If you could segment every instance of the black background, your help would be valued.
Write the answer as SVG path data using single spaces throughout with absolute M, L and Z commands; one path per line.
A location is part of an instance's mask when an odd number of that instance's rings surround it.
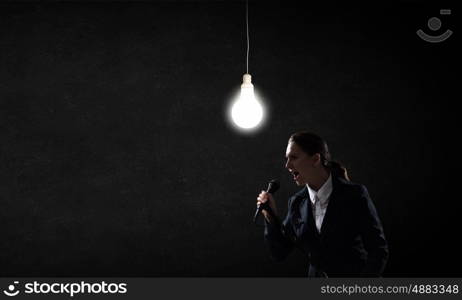
M 251 223 L 257 195 L 272 177 L 280 179 L 282 186 L 276 202 L 284 215 L 287 198 L 298 189 L 283 166 L 287 139 L 292 132 L 305 129 L 316 132 L 328 141 L 333 158 L 345 164 L 353 181 L 366 184 L 381 217 L 390 248 L 390 258 L 384 277 L 460 277 L 458 199 L 454 192 L 458 187 L 458 118 L 455 56 L 458 32 L 454 21 L 456 13 L 440 17 L 439 9 L 453 7 L 414 1 L 317 5 L 293 2 L 250 2 L 250 71 L 256 88 L 266 103 L 269 115 L 261 130 L 253 134 L 237 133 L 226 119 L 227 107 L 238 90 L 245 70 L 245 2 L 154 2 L 44 2 L 0 3 L 0 237 L 0 276 L 306 276 L 306 259 L 296 251 L 283 263 L 270 262 L 261 229 Z M 418 28 L 436 36 L 449 28 L 455 32 L 446 42 L 429 44 L 415 35 Z M 441 18 L 443 28 L 433 33 L 426 27 L 429 17 Z

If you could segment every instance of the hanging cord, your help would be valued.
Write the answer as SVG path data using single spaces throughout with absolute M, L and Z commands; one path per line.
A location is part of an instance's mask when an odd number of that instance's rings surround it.
M 249 63 L 249 32 L 248 15 L 248 0 L 246 0 L 246 24 L 247 42 L 247 48 L 246 65 L 246 72 L 248 75 Z

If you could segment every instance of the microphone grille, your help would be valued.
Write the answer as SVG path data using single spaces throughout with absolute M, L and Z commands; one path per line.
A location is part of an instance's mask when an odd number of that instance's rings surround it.
M 274 179 L 269 182 L 267 192 L 272 194 L 276 192 L 279 189 L 280 185 L 278 181 Z

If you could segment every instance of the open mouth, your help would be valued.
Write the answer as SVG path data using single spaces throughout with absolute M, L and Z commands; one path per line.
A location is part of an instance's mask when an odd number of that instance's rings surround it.
M 292 173 L 294 180 L 298 180 L 298 179 L 300 175 L 298 171 L 293 171 Z

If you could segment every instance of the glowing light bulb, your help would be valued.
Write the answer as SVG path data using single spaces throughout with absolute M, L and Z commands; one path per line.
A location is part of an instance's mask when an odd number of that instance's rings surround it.
M 240 128 L 248 130 L 254 128 L 259 125 L 263 118 L 263 108 L 259 101 L 256 98 L 254 92 L 254 87 L 251 81 L 251 74 L 243 74 L 243 82 L 241 86 L 241 91 L 240 96 L 235 102 L 232 106 L 231 111 L 231 116 L 234 123 Z

